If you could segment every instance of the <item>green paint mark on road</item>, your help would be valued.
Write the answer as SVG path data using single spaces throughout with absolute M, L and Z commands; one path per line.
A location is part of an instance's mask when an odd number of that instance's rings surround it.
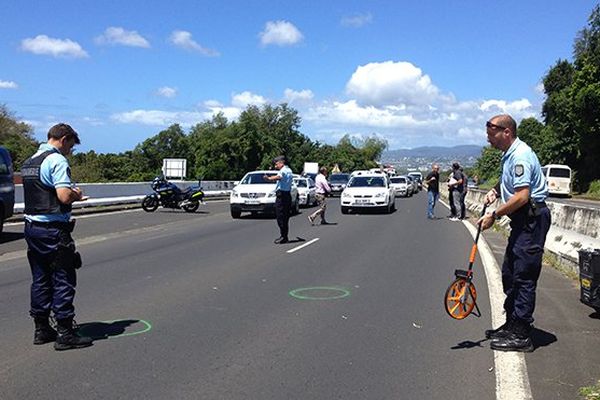
M 289 295 L 295 298 L 302 300 L 332 300 L 344 298 L 350 296 L 350 291 L 346 289 L 337 287 L 308 287 L 306 288 L 301 288 L 295 289 L 289 292 Z M 324 295 L 319 293 L 324 291 L 325 293 L 330 292 L 330 295 Z

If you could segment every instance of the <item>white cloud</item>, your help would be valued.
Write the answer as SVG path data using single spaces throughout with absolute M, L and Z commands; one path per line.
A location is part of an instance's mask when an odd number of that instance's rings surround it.
M 423 74 L 422 70 L 407 62 L 396 62 L 388 61 L 380 63 L 369 63 L 356 69 L 346 86 L 347 95 L 355 96 L 359 103 L 367 105 L 382 106 L 393 104 L 430 104 L 439 97 L 439 90 L 431 81 L 428 75 Z
M 178 89 L 165 86 L 166 87 L 162 87 L 157 90 L 157 95 L 162 96 L 160 97 L 172 98 L 176 96 L 177 94 L 177 90 Z
M 312 100 L 314 96 L 313 92 L 307 89 L 299 91 L 295 91 L 291 89 L 286 88 L 284 92 L 284 96 L 285 100 L 289 103 L 303 102 Z
M 446 146 L 469 143 L 486 144 L 484 122 L 495 114 L 506 113 L 510 114 L 518 121 L 524 118 L 538 115 L 540 109 L 525 98 L 513 100 L 493 99 L 484 99 L 459 101 L 450 93 L 444 93 L 434 85 L 429 77 L 411 63 L 390 61 L 382 63 L 374 63 L 358 67 L 347 83 L 346 88 L 347 100 L 325 101 L 301 111 L 301 115 L 306 124 L 320 138 L 327 138 L 327 131 L 334 137 L 338 137 L 343 133 L 354 133 L 368 136 L 374 133 L 380 134 L 388 140 L 390 148 L 411 147 L 434 144 Z
M 224 106 L 219 102 L 215 100 L 209 100 L 204 102 L 204 107 L 210 111 L 203 113 L 205 119 L 210 119 L 217 114 L 222 113 L 226 119 L 230 121 L 238 118 L 242 111 L 242 109 L 238 107 L 228 106 Z
M 358 28 L 368 24 L 372 23 L 373 18 L 370 12 L 365 14 L 359 14 L 348 16 L 343 17 L 340 22 L 342 26 L 349 27 Z
M 243 91 L 245 92 L 234 94 L 232 97 L 232 106 L 240 108 L 245 108 L 249 105 L 261 106 L 267 103 L 269 101 L 262 96 L 254 94 L 248 91 Z
M 217 51 L 212 49 L 206 48 L 201 45 L 194 40 L 191 33 L 186 31 L 176 30 L 178 31 L 173 31 L 168 40 L 174 45 L 183 49 L 190 51 L 197 52 L 203 55 L 211 57 L 215 57 L 221 54 Z
M 187 127 L 194 125 L 205 120 L 205 117 L 202 113 L 193 111 L 189 112 L 174 112 L 158 110 L 140 110 L 142 109 L 110 115 L 112 120 L 120 123 L 129 124 L 133 123 L 138 124 L 156 126 L 168 126 L 177 123 Z
M 136 31 L 127 31 L 121 27 L 108 27 L 103 34 L 95 38 L 95 42 L 98 44 L 119 45 L 134 47 L 150 48 L 150 43 Z
M 17 83 L 16 83 L 13 81 L 6 81 L 0 80 L 0 89 L 17 89 L 18 87 Z
M 512 102 L 508 102 L 504 100 L 486 100 L 480 105 L 480 109 L 485 112 L 505 113 L 510 114 L 519 114 L 533 107 L 529 100 L 523 98 Z
M 290 22 L 281 20 L 279 21 L 269 21 L 265 24 L 265 28 L 259 35 L 262 46 L 273 45 L 284 46 L 293 45 L 303 40 L 303 36 L 296 26 Z
M 21 43 L 21 50 L 40 55 L 50 55 L 54 57 L 61 57 L 84 58 L 89 57 L 88 53 L 76 42 L 69 39 L 59 39 L 51 38 L 45 35 L 39 35 L 34 38 L 23 39 Z

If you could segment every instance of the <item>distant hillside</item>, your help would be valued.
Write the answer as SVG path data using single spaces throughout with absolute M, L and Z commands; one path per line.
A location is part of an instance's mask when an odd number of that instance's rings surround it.
M 417 157 L 426 158 L 452 158 L 475 157 L 481 156 L 482 146 L 474 145 L 460 145 L 452 147 L 431 146 L 419 147 L 411 149 L 402 149 L 385 151 L 382 155 L 382 159 L 388 160 L 399 159 L 406 157 L 417 158 Z

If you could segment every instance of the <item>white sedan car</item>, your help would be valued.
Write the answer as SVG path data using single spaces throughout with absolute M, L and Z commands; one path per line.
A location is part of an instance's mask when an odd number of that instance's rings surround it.
M 230 209 L 232 218 L 240 218 L 242 212 L 261 213 L 275 213 L 276 190 L 276 182 L 263 179 L 265 175 L 270 176 L 276 175 L 279 171 L 267 170 L 264 171 L 253 171 L 246 174 L 239 183 L 235 185 L 231 192 L 230 199 Z M 298 190 L 295 184 L 292 184 L 291 197 L 292 197 L 291 214 L 299 214 L 299 201 Z
M 309 177 L 295 177 L 294 182 L 298 190 L 299 204 L 303 206 L 310 206 L 316 204 L 316 188 L 315 183 L 313 179 Z
M 413 186 L 408 179 L 404 176 L 395 176 L 390 178 L 390 184 L 395 191 L 395 196 L 409 197 L 413 195 Z
M 389 177 L 386 175 L 373 173 L 367 174 L 356 175 L 351 178 L 341 195 L 341 212 L 346 215 L 351 209 L 355 211 L 362 209 L 378 209 L 391 214 L 395 209 L 395 190 L 391 187 Z

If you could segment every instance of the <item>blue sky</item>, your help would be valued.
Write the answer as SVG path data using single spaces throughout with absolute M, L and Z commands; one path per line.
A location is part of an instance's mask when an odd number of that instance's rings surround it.
M 544 98 L 540 79 L 559 58 L 571 60 L 573 42 L 577 32 L 583 28 L 596 2 L 579 0 L 477 1 L 218 1 L 88 1 L 3 1 L 0 16 L 0 104 L 5 104 L 21 120 L 33 125 L 37 139 L 43 139 L 49 126 L 57 122 L 69 122 L 83 138 L 79 151 L 119 152 L 131 149 L 138 143 L 176 122 L 185 130 L 221 111 L 232 121 L 249 105 L 289 103 L 302 117 L 301 131 L 315 141 L 334 144 L 345 134 L 360 137 L 375 135 L 387 139 L 391 149 L 432 145 L 485 144 L 484 121 L 492 115 L 507 112 L 519 119 L 538 115 Z

